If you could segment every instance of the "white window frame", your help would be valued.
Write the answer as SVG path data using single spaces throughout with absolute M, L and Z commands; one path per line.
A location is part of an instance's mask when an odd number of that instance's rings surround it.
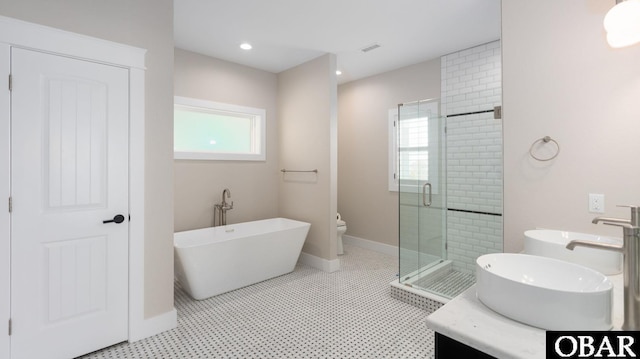
M 210 101 L 178 96 L 174 96 L 174 105 L 197 108 L 204 111 L 234 113 L 244 116 L 248 116 L 252 117 L 252 151 L 245 153 L 211 152 L 198 152 L 174 151 L 174 159 L 181 160 L 221 160 L 244 161 L 266 161 L 266 110 L 262 109 Z
M 388 152 L 389 159 L 388 178 L 388 185 L 389 191 L 398 192 L 401 188 L 403 192 L 416 193 L 420 193 L 425 182 L 431 183 L 431 190 L 433 194 L 439 193 L 438 186 L 438 176 L 422 180 L 416 184 L 403 184 L 400 187 L 398 155 L 399 154 L 398 141 L 398 118 L 399 108 L 397 107 L 388 110 L 388 129 L 389 137 L 388 141 L 389 145 Z M 437 126 L 433 126 L 430 122 L 429 127 L 429 139 L 428 154 L 429 158 L 438 159 L 440 150 L 439 135 L 440 128 Z M 440 165 L 438 160 L 429 160 L 429 174 L 437 173 Z M 424 106 L 429 106 L 432 113 L 439 114 L 439 101 L 425 102 Z

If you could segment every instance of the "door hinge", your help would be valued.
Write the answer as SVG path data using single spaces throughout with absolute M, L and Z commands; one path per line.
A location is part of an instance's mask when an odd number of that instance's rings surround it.
M 8 79 L 8 85 L 9 91 L 12 91 L 12 76 L 13 75 L 9 74 Z
M 11 336 L 12 334 L 12 321 L 13 320 L 9 319 L 8 324 L 8 335 Z
M 10 214 L 12 211 L 12 197 L 9 197 L 8 202 L 8 208 Z
M 448 242 L 445 242 L 445 250 L 448 250 Z

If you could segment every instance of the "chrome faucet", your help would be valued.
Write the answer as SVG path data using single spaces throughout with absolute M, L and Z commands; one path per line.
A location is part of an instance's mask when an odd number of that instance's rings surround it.
M 214 205 L 214 220 L 213 226 L 216 227 L 216 216 L 218 219 L 217 224 L 218 226 L 222 225 L 226 225 L 226 211 L 233 209 L 233 200 L 230 204 L 225 200 L 230 199 L 231 195 L 229 189 L 225 188 L 222 193 L 222 203 Z
M 231 197 L 230 190 L 226 188 L 225 188 L 222 193 L 222 207 L 227 206 L 226 199 Z M 232 208 L 232 203 L 231 206 Z
M 622 330 L 631 330 L 635 331 L 640 330 L 640 282 L 640 242 L 640 206 L 623 206 L 631 208 L 631 220 L 605 217 L 596 217 L 591 221 L 595 224 L 600 223 L 623 227 L 623 242 L 622 246 L 618 246 L 609 244 L 579 240 L 574 240 L 568 243 L 566 248 L 572 250 L 577 246 L 583 246 L 587 247 L 618 251 L 623 253 L 623 271 L 624 293 L 624 321 L 622 326 Z

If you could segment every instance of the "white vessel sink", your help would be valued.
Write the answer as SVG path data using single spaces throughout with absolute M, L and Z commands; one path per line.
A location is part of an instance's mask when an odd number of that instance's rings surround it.
M 621 273 L 623 262 L 621 253 L 613 251 L 582 247 L 576 247 L 573 251 L 566 249 L 566 245 L 572 240 L 583 240 L 618 245 L 622 246 L 622 240 L 618 238 L 613 238 L 581 233 L 561 231 L 557 230 L 530 230 L 524 232 L 525 237 L 524 246 L 524 253 L 558 259 L 586 266 L 607 275 L 613 275 Z
M 613 284 L 606 276 L 589 268 L 568 262 L 550 258 L 523 254 L 497 253 L 480 256 L 476 262 L 476 287 L 478 299 L 485 305 L 494 311 L 511 319 L 546 330 L 608 330 L 612 328 L 612 302 Z

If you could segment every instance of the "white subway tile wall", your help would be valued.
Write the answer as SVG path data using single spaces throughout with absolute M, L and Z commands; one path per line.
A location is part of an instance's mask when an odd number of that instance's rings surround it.
M 490 109 L 501 104 L 502 91 L 501 68 L 501 55 L 500 40 L 488 43 L 441 57 L 441 110 L 444 115 L 481 111 Z
M 452 261 L 452 265 L 453 270 L 465 273 L 475 273 L 475 261 L 478 256 L 489 253 L 497 253 L 502 252 L 502 217 L 473 213 L 468 213 L 452 211 L 448 211 L 447 216 L 448 259 Z
M 502 122 L 493 118 L 493 113 L 447 117 L 447 205 L 449 209 L 497 214 L 493 215 L 461 212 L 449 210 L 447 214 L 447 229 L 448 259 L 453 260 L 453 270 L 474 274 L 476 258 L 485 253 L 502 252 L 502 206 Z M 495 41 L 441 57 L 441 114 L 448 116 L 464 113 L 490 110 L 501 105 L 502 88 L 501 83 L 501 55 L 500 42 Z
M 502 213 L 502 142 L 501 120 L 493 119 L 493 113 L 484 113 L 471 115 L 451 117 L 447 118 L 447 207 L 479 212 Z

